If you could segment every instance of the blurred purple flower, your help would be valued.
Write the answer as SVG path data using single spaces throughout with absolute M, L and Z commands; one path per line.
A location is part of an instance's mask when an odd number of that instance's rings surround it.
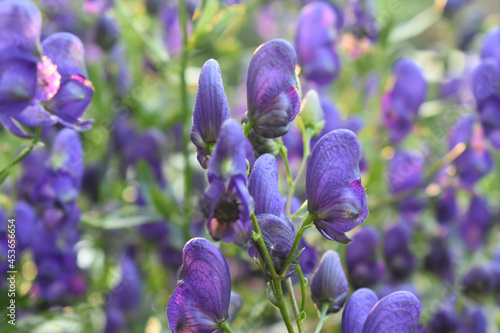
M 415 258 L 410 249 L 410 244 L 412 237 L 411 228 L 407 225 L 402 223 L 398 223 L 387 230 L 385 234 L 384 245 L 384 255 L 386 262 L 387 268 L 391 275 L 396 280 L 402 280 L 411 275 L 415 267 Z
M 216 60 L 211 59 L 206 62 L 202 68 L 199 79 L 198 91 L 193 113 L 193 127 L 191 133 L 191 141 L 196 145 L 198 153 L 197 157 L 200 164 L 203 168 L 206 168 L 212 151 L 220 131 L 220 128 L 223 122 L 230 117 L 230 111 L 229 106 L 223 85 L 220 68 Z
M 425 100 L 427 91 L 427 82 L 423 76 L 421 68 L 416 65 L 411 59 L 401 58 L 394 64 L 393 71 L 393 76 L 394 84 L 391 90 L 384 94 L 381 101 L 382 115 L 382 122 L 389 130 L 390 141 L 399 142 L 410 133 L 420 107 Z
M 108 51 L 116 44 L 120 36 L 121 32 L 117 22 L 113 16 L 108 12 L 99 15 L 95 28 L 95 41 L 103 50 Z
M 288 132 L 290 122 L 296 117 L 300 108 L 299 83 L 295 73 L 296 61 L 296 55 L 294 49 L 286 40 L 276 39 L 263 44 L 257 48 L 249 65 L 247 83 L 247 95 L 248 111 L 242 122 L 253 122 L 253 131 L 258 135 L 269 139 L 281 137 Z
M 210 234 L 215 240 L 222 240 L 226 242 L 234 242 L 239 245 L 244 245 L 249 241 L 251 230 L 250 215 L 254 207 L 254 202 L 247 189 L 247 180 L 245 150 L 245 139 L 240 125 L 235 120 L 229 119 L 222 124 L 219 136 L 211 157 L 208 163 L 208 177 L 209 185 L 204 194 L 204 203 L 208 220 L 207 228 Z
M 36 238 L 36 227 L 38 220 L 36 213 L 29 203 L 22 201 L 18 201 L 15 206 L 16 232 L 16 237 L 19 253 L 31 246 L 33 242 Z
M 326 302 L 329 306 L 327 313 L 336 313 L 340 311 L 346 301 L 348 285 L 338 253 L 332 250 L 328 250 L 322 257 L 318 267 L 312 277 L 311 282 L 311 297 L 316 306 L 319 311 Z
M 488 297 L 494 292 L 495 284 L 495 276 L 489 265 L 476 265 L 469 269 L 465 275 L 461 279 L 460 283 L 462 290 L 463 294 L 477 301 L 484 301 Z
M 442 279 L 448 281 L 452 283 L 454 278 L 454 274 L 453 259 L 452 254 L 447 243 L 446 239 L 442 237 L 436 237 L 431 239 L 430 246 L 430 251 L 425 255 L 424 260 L 424 268 L 432 273 L 437 275 Z
M 229 313 L 231 290 L 231 279 L 229 269 L 226 261 L 220 250 L 207 240 L 200 238 L 194 238 L 187 243 L 183 250 L 182 266 L 179 275 L 177 288 L 168 303 L 167 314 L 170 328 L 174 333 L 189 332 L 222 332 L 221 324 L 229 319 Z
M 346 262 L 348 273 L 348 277 L 351 284 L 354 289 L 365 288 L 371 287 L 382 279 L 385 273 L 385 268 L 383 262 L 377 258 L 377 248 L 380 241 L 379 235 L 376 229 L 370 226 L 360 228 L 359 232 L 354 237 L 354 241 L 346 247 Z
M 299 63 L 306 79 L 318 85 L 326 85 L 335 80 L 340 71 L 340 61 L 336 50 L 336 46 L 340 32 L 339 24 L 342 20 L 338 18 L 338 13 L 331 5 L 321 1 L 314 1 L 302 8 L 298 21 L 295 45 Z
M 469 207 L 462 220 L 459 227 L 462 238 L 466 245 L 472 250 L 476 250 L 483 245 L 492 222 L 492 218 L 488 202 L 480 196 L 474 195 L 471 199 Z
M 493 159 L 485 143 L 482 129 L 475 124 L 475 118 L 472 114 L 460 119 L 455 126 L 450 130 L 449 143 L 450 150 L 460 143 L 468 145 L 463 153 L 455 159 L 454 163 L 457 169 L 457 174 L 461 181 L 462 185 L 469 189 L 479 180 L 489 173 L 493 167 Z
M 312 151 L 307 167 L 306 182 L 306 188 L 308 203 L 308 210 L 314 217 L 314 224 L 321 234 L 329 240 L 334 240 L 346 244 L 352 241 L 344 234 L 365 221 L 368 214 L 366 194 L 361 181 L 361 176 L 359 168 L 359 163 L 361 155 L 361 149 L 356 135 L 349 130 L 335 130 L 324 136 L 316 145 Z

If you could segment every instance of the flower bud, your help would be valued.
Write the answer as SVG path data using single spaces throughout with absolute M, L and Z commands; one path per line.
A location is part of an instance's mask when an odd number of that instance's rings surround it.
M 325 123 L 324 116 L 322 108 L 318 94 L 315 90 L 309 90 L 306 95 L 303 101 L 301 108 L 300 115 L 305 128 L 311 130 L 313 136 L 318 136 L 324 128 Z

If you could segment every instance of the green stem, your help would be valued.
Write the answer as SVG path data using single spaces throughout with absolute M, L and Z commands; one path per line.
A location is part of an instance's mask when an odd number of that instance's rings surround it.
M 233 330 L 232 330 L 228 321 L 227 319 L 226 321 L 222 322 L 220 326 L 225 332 L 229 333 L 233 333 Z
M 247 138 L 254 125 L 254 121 L 251 119 L 250 118 L 246 124 L 243 129 L 245 138 Z
M 283 143 L 280 148 L 280 155 L 281 155 L 286 167 L 287 175 L 287 181 L 291 191 L 291 189 L 293 185 L 293 177 L 291 171 L 291 170 L 288 159 L 288 152 L 286 147 L 285 147 Z
M 41 127 L 37 127 L 35 130 L 35 136 L 31 141 L 29 145 L 29 146 L 22 150 L 20 154 L 8 165 L 0 171 L 0 178 L 2 178 L 0 181 L 0 185 L 7 176 L 11 168 L 23 160 L 34 148 L 38 142 L 40 138 L 41 132 Z
M 300 312 L 304 311 L 305 310 L 306 300 L 305 293 L 306 295 L 306 284 L 304 276 L 300 265 L 296 265 L 296 271 L 298 275 L 300 283 L 301 295 L 301 303 Z
M 251 218 L 254 230 L 253 234 L 253 238 L 259 246 L 264 257 L 265 262 L 271 274 L 271 283 L 273 287 L 276 298 L 277 304 L 288 331 L 290 333 L 294 333 L 294 329 L 289 316 L 284 299 L 281 283 L 281 279 L 278 275 L 274 267 L 274 264 L 266 246 L 259 226 L 258 222 L 256 218 L 255 213 L 252 213 Z
M 274 281 L 275 293 L 280 311 L 281 314 L 286 326 L 289 333 L 294 333 L 294 329 L 290 318 L 288 313 L 284 299 L 282 288 L 281 279 L 279 278 Z
M 307 209 L 308 202 L 306 199 L 299 208 L 294 214 L 290 216 L 290 220 L 292 220 L 292 221 L 297 218 Z
M 186 1 L 179 1 L 179 14 L 182 31 L 183 44 L 182 48 L 180 77 L 181 81 L 181 98 L 183 126 L 183 143 L 184 141 L 183 151 L 185 163 L 184 174 L 184 204 L 186 220 L 184 227 L 184 235 L 187 241 L 190 237 L 190 232 L 189 228 L 190 220 L 190 202 L 192 186 L 192 172 L 189 159 L 190 157 L 189 149 L 190 139 L 190 129 L 192 112 L 189 107 L 188 95 L 186 77 L 186 72 L 188 57 L 188 51 L 187 14 Z
M 291 204 L 295 189 L 299 181 L 306 166 L 308 158 L 310 154 L 310 145 L 311 135 L 309 130 L 301 126 L 301 130 L 303 134 L 303 158 L 298 172 L 295 179 L 291 185 L 288 194 L 286 208 L 286 215 L 290 217 L 291 211 Z
M 286 281 L 288 291 L 290 299 L 290 301 L 293 307 L 296 320 L 296 322 L 299 333 L 303 333 L 304 332 L 302 322 L 302 320 L 300 316 L 300 312 L 297 303 L 293 287 L 293 284 L 291 278 L 288 278 Z
M 309 214 L 302 222 L 297 232 L 294 242 L 280 274 L 282 278 L 284 277 L 297 249 L 299 243 L 304 233 L 307 229 L 311 227 L 316 217 L 312 214 Z
M 326 313 L 328 309 L 330 306 L 330 304 L 326 303 L 322 303 L 320 316 L 320 320 L 317 327 L 315 331 L 315 333 L 320 333 L 324 322 L 326 318 Z

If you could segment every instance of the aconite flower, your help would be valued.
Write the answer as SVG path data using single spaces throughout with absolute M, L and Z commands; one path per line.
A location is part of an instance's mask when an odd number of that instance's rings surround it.
M 319 264 L 311 279 L 311 292 L 312 300 L 320 311 L 324 304 L 327 304 L 328 308 L 327 313 L 338 313 L 346 301 L 347 295 L 348 283 L 337 252 L 330 250 L 323 255 Z
M 216 60 L 210 58 L 203 66 L 200 75 L 197 95 L 193 113 L 193 127 L 191 133 L 191 141 L 197 146 L 197 157 L 200 164 L 203 168 L 207 168 L 207 164 L 216 141 L 219 135 L 221 126 L 224 121 L 230 117 L 230 109 L 224 89 L 219 65 Z
M 330 132 L 321 138 L 313 149 L 307 166 L 306 185 L 306 191 L 308 202 L 308 210 L 314 220 L 314 224 L 321 234 L 328 239 L 337 241 L 346 244 L 351 241 L 345 234 L 364 221 L 368 214 L 366 193 L 362 184 L 359 163 L 361 156 L 361 148 L 356 136 L 352 131 L 340 129 Z
M 245 141 L 241 126 L 234 120 L 228 118 L 222 125 L 218 139 L 211 157 L 208 163 L 208 177 L 209 185 L 204 194 L 205 213 L 208 219 L 207 226 L 210 235 L 216 240 L 222 240 L 226 242 L 234 242 L 239 245 L 244 245 L 248 242 L 251 232 L 250 214 L 253 210 L 254 202 L 247 189 L 246 155 Z
M 393 68 L 394 84 L 391 90 L 387 92 L 383 95 L 381 100 L 382 116 L 382 122 L 388 128 L 391 141 L 398 142 L 405 138 L 411 131 L 420 107 L 425 100 L 427 91 L 427 82 L 423 76 L 422 71 L 411 59 L 402 58 L 395 63 Z
M 174 333 L 205 332 L 224 332 L 220 325 L 228 320 L 231 294 L 231 279 L 228 265 L 224 257 L 218 248 L 206 239 L 200 238 L 194 238 L 185 245 L 182 256 L 182 264 L 179 274 L 177 288 L 168 302 L 167 315 L 170 328 Z
M 417 297 L 409 291 L 401 291 L 395 292 L 379 300 L 375 293 L 369 289 L 362 288 L 356 291 L 349 300 L 343 313 L 342 322 L 342 333 L 374 333 L 385 332 L 398 333 L 417 332 L 418 326 L 418 322 L 421 312 L 421 305 Z
M 294 49 L 287 41 L 280 39 L 275 39 L 261 45 L 255 52 L 249 65 L 247 81 L 247 104 L 248 110 L 243 121 L 248 123 L 256 134 L 265 138 L 279 138 L 288 132 L 289 124 L 298 114 L 300 107 L 299 82 L 295 70 L 297 60 Z

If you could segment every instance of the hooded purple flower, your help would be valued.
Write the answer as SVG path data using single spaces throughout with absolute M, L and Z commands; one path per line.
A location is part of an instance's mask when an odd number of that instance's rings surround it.
M 411 131 L 414 122 L 420 107 L 425 100 L 427 91 L 427 83 L 422 74 L 422 70 L 411 59 L 402 58 L 395 63 L 393 68 L 394 84 L 391 91 L 385 93 L 382 99 L 382 121 L 384 125 L 388 127 L 390 139 L 396 142 L 400 141 L 406 137 Z
M 256 217 L 267 249 L 271 257 L 275 269 L 278 274 L 282 270 L 286 260 L 291 250 L 295 238 L 295 234 L 290 223 L 285 221 L 278 217 L 270 214 L 261 214 Z M 298 257 L 290 264 L 284 278 L 290 277 L 295 271 L 296 264 L 300 261 Z M 262 258 L 263 258 L 260 247 L 254 240 L 254 248 L 249 251 L 251 256 L 256 257 L 255 248 Z M 266 262 L 264 260 L 264 270 L 269 279 L 272 277 Z
M 409 248 L 409 244 L 412 238 L 411 229 L 407 224 L 399 223 L 386 230 L 384 244 L 384 255 L 388 270 L 393 278 L 397 280 L 401 280 L 411 275 L 415 266 L 415 259 Z
M 326 85 L 333 81 L 338 75 L 340 71 L 340 64 L 339 57 L 336 51 L 336 45 L 339 34 L 338 27 L 339 18 L 337 13 L 331 5 L 320 1 L 315 1 L 305 6 L 301 11 L 298 22 L 295 44 L 299 63 L 306 79 L 320 85 Z
M 174 333 L 193 332 L 217 332 L 222 333 L 221 324 L 229 318 L 229 312 L 231 289 L 231 279 L 228 264 L 219 249 L 205 239 L 199 238 L 194 238 L 187 243 L 183 249 L 182 266 L 179 273 L 177 288 L 168 303 L 167 314 L 170 328 Z
M 30 1 L 24 0 L 5 0 L 0 3 L 0 116 L 15 116 L 28 106 L 35 94 L 37 79 L 37 64 L 41 56 L 40 39 L 42 19 L 39 9 Z
M 103 50 L 107 51 L 111 50 L 118 40 L 120 36 L 121 32 L 117 22 L 113 16 L 107 12 L 99 16 L 95 29 L 95 41 Z
M 412 293 L 405 291 L 401 291 L 393 293 L 379 300 L 375 293 L 369 289 L 360 289 L 353 294 L 349 300 L 344 311 L 342 319 L 342 333 L 371 333 L 386 332 L 397 333 L 416 332 L 421 311 L 421 306 L 417 297 Z
M 448 245 L 445 238 L 440 237 L 436 237 L 431 240 L 430 250 L 424 258 L 424 268 L 429 271 L 435 274 L 441 278 L 450 282 L 453 282 L 453 258 Z
M 202 68 L 199 79 L 198 93 L 196 99 L 193 115 L 193 126 L 191 134 L 191 140 L 197 147 L 198 152 L 197 157 L 202 167 L 206 169 L 209 158 L 219 134 L 222 123 L 231 116 L 229 106 L 223 85 L 220 68 L 216 60 L 211 59 L 206 62 Z
M 377 259 L 377 248 L 380 241 L 379 235 L 376 229 L 370 226 L 362 227 L 354 237 L 354 241 L 346 247 L 346 261 L 349 280 L 353 288 L 357 289 L 365 287 L 371 287 L 376 283 L 382 279 L 385 272 L 385 269 L 382 261 Z
M 44 40 L 42 44 L 44 55 L 52 61 L 61 77 L 60 87 L 56 94 L 44 104 L 47 110 L 57 117 L 59 122 L 63 125 L 78 130 L 89 130 L 93 120 L 81 120 L 80 118 L 90 103 L 93 93 L 93 88 L 91 82 L 87 80 L 87 75 L 84 60 L 84 48 L 79 38 L 69 33 L 56 33 Z
M 323 256 L 315 272 L 312 277 L 311 284 L 311 296 L 313 301 L 318 309 L 321 309 L 324 303 L 329 303 L 329 308 L 327 313 L 336 313 L 340 311 L 346 301 L 348 285 L 340 260 L 338 253 L 332 250 L 328 250 Z
M 482 197 L 475 195 L 472 198 L 468 209 L 460 224 L 460 233 L 464 242 L 472 250 L 476 250 L 483 245 L 488 231 L 490 227 L 492 218 L 488 204 L 488 202 Z
M 324 136 L 315 146 L 308 162 L 306 180 L 306 188 L 308 203 L 308 211 L 314 216 L 314 224 L 322 235 L 328 239 L 337 241 L 346 244 L 352 241 L 344 234 L 365 221 L 368 214 L 366 194 L 361 181 L 361 176 L 359 168 L 359 163 L 361 155 L 361 148 L 355 134 L 347 130 L 335 130 Z
M 83 152 L 81 142 L 79 138 L 78 133 L 70 129 L 62 129 L 54 140 L 52 151 L 49 162 L 50 164 L 44 175 L 35 186 L 31 195 L 32 202 L 44 207 L 44 214 L 42 218 L 45 224 L 49 228 L 54 228 L 58 226 L 77 223 L 79 219 L 79 211 L 76 202 L 81 185 L 83 174 Z
M 477 308 L 473 310 L 471 308 L 464 306 L 458 313 L 455 309 L 456 305 L 452 302 L 447 301 L 442 305 L 429 322 L 427 329 L 428 333 L 455 332 L 460 332 L 487 333 L 487 324 L 485 316 L 481 309 Z
M 437 221 L 442 225 L 448 225 L 452 223 L 456 220 L 458 214 L 458 210 L 456 200 L 456 192 L 454 188 L 448 186 L 437 199 L 435 206 L 435 213 Z
M 283 207 L 284 205 L 282 196 L 279 191 L 278 184 L 278 169 L 275 157 L 269 154 L 264 154 L 257 159 L 255 163 L 249 178 L 248 190 L 255 202 L 255 214 L 271 214 L 279 217 L 283 217 Z
M 239 245 L 243 245 L 247 243 L 250 237 L 251 231 L 250 215 L 254 206 L 254 202 L 247 189 L 247 180 L 245 151 L 245 141 L 241 126 L 235 120 L 229 119 L 222 124 L 219 136 L 213 152 L 208 164 L 208 176 L 209 186 L 204 193 L 204 202 L 208 219 L 207 227 L 210 234 L 215 240 L 222 240 L 228 242 L 234 242 Z
M 342 333 L 357 333 L 362 332 L 366 319 L 372 309 L 378 301 L 378 296 L 370 289 L 362 288 L 354 292 L 347 303 L 342 315 Z
M 247 81 L 247 101 L 248 111 L 243 122 L 253 122 L 253 130 L 256 134 L 265 138 L 279 138 L 288 132 L 289 124 L 298 114 L 300 107 L 300 89 L 298 79 L 295 73 L 296 61 L 296 55 L 292 46 L 283 39 L 276 39 L 265 43 L 256 50 L 249 65 Z
M 451 129 L 449 139 L 449 145 L 450 149 L 461 143 L 468 145 L 463 153 L 455 159 L 454 163 L 457 169 L 457 173 L 463 186 L 470 189 L 480 179 L 489 173 L 493 167 L 493 159 L 485 143 L 482 129 L 475 124 L 475 117 L 471 114 L 460 119 L 455 126 Z

